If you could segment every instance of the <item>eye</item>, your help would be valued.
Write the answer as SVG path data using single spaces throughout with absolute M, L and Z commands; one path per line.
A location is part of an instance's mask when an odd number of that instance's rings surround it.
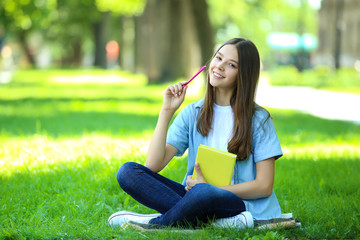
M 219 56 L 214 57 L 219 60 L 223 59 Z
M 234 68 L 238 67 L 234 64 L 230 63 L 229 65 L 233 68 Z

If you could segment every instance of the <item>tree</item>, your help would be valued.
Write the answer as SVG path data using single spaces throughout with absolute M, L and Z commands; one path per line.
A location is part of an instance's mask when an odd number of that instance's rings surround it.
M 0 0 L 0 20 L 5 30 L 5 33 L 10 33 L 19 41 L 22 48 L 28 60 L 31 65 L 36 66 L 36 61 L 34 57 L 33 52 L 28 43 L 28 38 L 29 34 L 35 30 L 44 31 L 50 27 L 51 23 L 55 16 L 52 14 L 56 7 L 56 0 L 40 1 L 35 2 L 35 1 L 6 0 Z
M 55 47 L 58 53 L 57 58 L 60 58 L 60 64 L 63 66 L 80 66 L 83 55 L 83 45 L 86 40 L 90 39 L 90 42 L 94 43 L 93 34 L 93 28 L 92 26 L 93 22 L 100 21 L 101 17 L 101 13 L 98 11 L 94 0 L 81 1 L 63 0 L 58 3 L 56 10 L 57 18 L 52 23 L 52 27 L 47 31 L 46 38 L 51 41 L 53 47 Z
M 296 32 L 299 25 L 299 12 L 304 13 L 301 11 L 305 8 L 307 12 L 302 20 L 303 32 L 315 34 L 317 27 L 315 10 L 308 7 L 309 3 L 305 1 L 303 9 L 300 0 L 274 0 L 270 1 L 264 0 L 227 0 L 225 5 L 223 1 L 213 0 L 207 0 L 209 7 L 209 13 L 212 25 L 216 34 L 215 39 L 216 43 L 221 43 L 233 37 L 244 37 L 253 41 L 258 48 L 263 62 L 265 66 L 273 65 L 273 58 L 271 50 L 267 42 L 267 36 L 272 32 L 285 32 L 289 33 Z
M 176 80 L 176 78 L 188 76 L 207 60 L 201 58 L 208 58 L 211 54 L 213 47 L 213 40 L 212 31 L 209 18 L 207 14 L 207 8 L 205 0 L 148 0 L 143 14 L 135 19 L 135 46 L 136 70 L 146 74 L 150 82 L 159 81 L 163 82 Z M 199 27 L 201 21 L 205 22 L 202 26 L 202 31 Z M 204 43 L 203 49 L 200 43 Z M 202 34 L 206 35 L 199 37 Z M 194 16 L 195 13 L 199 15 Z
M 197 0 L 193 1 L 190 1 L 192 5 L 192 9 L 193 13 L 195 26 L 200 47 L 201 51 L 201 64 L 204 65 L 209 61 L 213 54 L 214 42 L 214 33 L 209 16 L 208 10 L 208 6 L 205 0 Z
M 341 67 L 340 62 L 341 50 L 341 46 L 343 18 L 344 4 L 344 0 L 338 0 L 336 1 L 335 14 L 335 37 L 334 35 L 335 40 L 334 51 L 334 55 L 335 69 L 337 70 Z
M 94 50 L 94 65 L 101 67 L 106 68 L 106 54 L 105 45 L 108 40 L 109 34 L 109 26 L 112 15 L 131 15 L 141 13 L 145 5 L 145 0 L 84 0 L 80 1 L 66 0 L 57 1 L 57 0 L 36 1 L 26 0 L 2 0 L 0 3 L 0 21 L 4 27 L 5 32 L 9 33 L 17 39 L 23 48 L 29 62 L 35 67 L 37 62 L 34 56 L 34 52 L 28 44 L 28 38 L 31 33 L 36 32 L 41 32 L 44 37 L 51 42 L 52 47 L 56 49 L 56 54 L 61 60 L 61 65 L 72 65 L 79 66 L 81 63 L 84 42 L 92 42 L 92 47 Z
M 124 16 L 127 17 L 141 14 L 143 11 L 147 0 L 96 0 L 97 9 L 103 14 L 101 18 L 93 23 L 95 44 L 95 66 L 99 66 L 105 69 L 107 64 L 106 57 L 105 46 L 109 38 L 109 34 L 111 18 L 113 16 L 117 17 L 121 15 L 120 20 L 114 29 L 116 31 L 120 31 L 118 42 L 119 41 L 121 45 L 121 53 L 123 53 L 124 43 L 127 43 L 124 40 L 126 37 L 124 33 L 125 29 L 123 25 L 124 23 Z
M 89 39 L 92 44 L 92 50 L 94 57 L 94 66 L 105 68 L 107 67 L 106 51 L 105 46 L 109 40 L 111 23 L 113 17 L 117 17 L 121 15 L 132 15 L 141 13 L 145 5 L 145 0 L 86 0 L 82 1 L 62 0 L 57 9 L 59 18 L 57 20 L 53 29 L 52 36 L 53 40 L 65 46 L 66 52 L 65 56 L 68 56 L 69 61 L 65 61 L 65 64 L 79 65 L 78 59 L 82 58 L 75 53 L 81 53 L 84 49 L 74 49 L 82 46 L 83 43 Z
M 296 60 L 295 64 L 300 73 L 301 72 L 306 68 L 307 62 L 307 58 L 305 50 L 304 36 L 305 32 L 305 20 L 306 16 L 307 8 L 305 0 L 300 0 L 301 7 L 299 8 L 298 17 L 297 32 L 299 37 L 300 45 L 298 50 L 297 51 L 296 56 Z

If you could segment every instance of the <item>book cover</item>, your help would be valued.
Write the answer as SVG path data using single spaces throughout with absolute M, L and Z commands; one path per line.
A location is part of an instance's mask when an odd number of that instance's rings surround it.
M 200 145 L 198 149 L 196 160 L 199 164 L 204 177 L 207 183 L 217 186 L 225 186 L 230 185 L 233 174 L 236 159 L 236 155 L 231 153 L 220 150 L 210 147 L 204 145 Z M 194 170 L 192 179 L 195 179 L 197 175 L 195 169 Z

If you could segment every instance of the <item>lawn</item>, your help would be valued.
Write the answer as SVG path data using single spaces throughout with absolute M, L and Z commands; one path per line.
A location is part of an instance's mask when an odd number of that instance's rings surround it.
M 311 69 L 306 69 L 301 73 L 293 66 L 280 66 L 270 71 L 263 74 L 269 79 L 270 85 L 292 86 L 296 86 L 311 87 L 324 90 L 345 92 L 349 93 L 360 94 L 360 72 L 353 68 L 346 68 L 344 67 L 336 71 L 331 68 L 327 66 L 316 66 Z
M 317 238 L 360 238 L 360 208 L 358 203 L 360 190 L 360 126 L 347 122 L 326 120 L 293 111 L 270 109 L 285 155 L 276 162 L 275 190 L 283 212 L 292 212 L 302 223 L 302 229 L 268 231 L 251 229 L 239 231 L 209 228 L 191 233 L 163 232 L 140 232 L 130 229 L 111 228 L 107 224 L 107 219 L 114 211 L 125 209 L 148 213 L 154 212 L 141 206 L 120 190 L 115 177 L 117 170 L 124 162 L 133 161 L 144 163 L 148 143 L 157 120 L 157 115 L 162 103 L 162 94 L 166 85 L 147 85 L 143 76 L 135 76 L 120 72 L 51 70 L 45 71 L 28 70 L 18 72 L 11 83 L 0 87 L 0 239 L 185 239 L 189 238 L 202 239 L 273 239 L 296 238 L 312 239 Z M 186 170 L 186 156 L 172 161 L 161 174 L 180 182 Z M 200 98 L 200 96 L 187 97 L 185 104 Z M 97 77 L 102 83 L 95 81 L 93 76 Z

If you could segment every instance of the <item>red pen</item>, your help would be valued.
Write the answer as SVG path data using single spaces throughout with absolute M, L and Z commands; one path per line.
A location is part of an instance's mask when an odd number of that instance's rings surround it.
M 188 84 L 200 73 L 206 68 L 206 66 L 202 66 L 204 67 L 201 67 L 199 71 L 191 78 L 185 83 L 183 84 L 182 85 L 183 88 Z

